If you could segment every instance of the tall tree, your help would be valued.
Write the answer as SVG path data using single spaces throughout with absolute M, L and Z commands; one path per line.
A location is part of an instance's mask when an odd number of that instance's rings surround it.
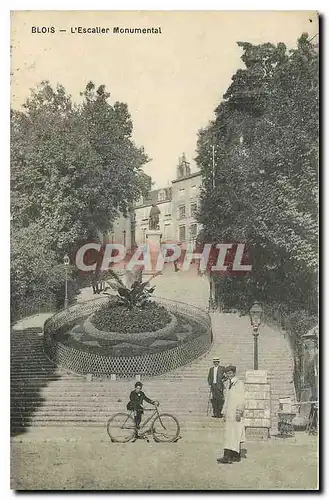
M 132 141 L 133 126 L 126 103 L 117 102 L 112 105 L 108 102 L 110 96 L 105 90 L 105 86 L 100 86 L 97 90 L 91 81 L 83 93 L 84 99 L 80 105 L 75 105 L 62 86 L 58 85 L 54 90 L 48 82 L 42 82 L 25 103 L 22 111 L 11 110 L 11 197 L 12 229 L 11 292 L 13 310 L 17 309 L 26 301 L 40 303 L 45 296 L 63 299 L 64 282 L 62 265 L 64 254 L 73 252 L 81 243 L 111 229 L 114 221 L 121 211 L 125 215 L 133 202 L 150 189 L 151 181 L 141 168 L 149 159 L 142 148 L 138 148 Z
M 317 243 L 317 181 L 318 159 L 318 54 L 305 33 L 299 40 L 297 49 L 287 54 L 284 44 L 255 46 L 248 43 L 238 43 L 244 52 L 242 57 L 247 69 L 237 71 L 222 103 L 215 109 L 215 120 L 199 133 L 197 161 L 206 180 L 202 198 L 200 221 L 204 226 L 204 236 L 210 240 L 248 242 L 252 248 L 253 270 L 251 277 L 259 296 L 271 300 L 282 298 L 293 308 L 300 306 L 313 309 L 316 303 Z M 216 157 L 215 184 L 213 189 L 213 175 L 211 157 L 211 143 L 215 146 Z M 303 283 L 302 291 L 295 288 Z M 250 289 L 250 279 L 245 287 Z
M 134 201 L 147 191 L 150 182 L 141 169 L 148 159 L 142 148 L 136 147 L 131 139 L 132 124 L 126 104 L 117 102 L 113 106 L 108 103 L 109 94 L 105 92 L 105 86 L 100 86 L 96 92 L 93 84 L 89 82 L 84 93 L 84 102 L 79 106 L 73 104 L 63 87 L 59 86 L 54 90 L 47 82 L 43 82 L 40 88 L 33 92 L 31 98 L 26 101 L 23 112 L 12 111 L 12 139 L 11 164 L 12 210 L 15 214 L 15 224 L 22 228 L 37 220 L 47 231 L 51 238 L 53 247 L 62 253 L 69 250 L 78 241 L 109 229 L 120 211 L 124 214 Z

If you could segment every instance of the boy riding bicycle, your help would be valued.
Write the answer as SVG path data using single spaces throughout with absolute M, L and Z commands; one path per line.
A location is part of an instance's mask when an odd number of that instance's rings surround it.
M 135 382 L 135 388 L 130 394 L 130 399 L 127 405 L 127 410 L 134 410 L 134 417 L 136 428 L 136 433 L 140 426 L 141 420 L 144 410 L 142 404 L 144 400 L 149 403 L 156 406 L 159 404 L 158 401 L 154 401 L 146 396 L 142 389 L 143 384 L 140 382 Z

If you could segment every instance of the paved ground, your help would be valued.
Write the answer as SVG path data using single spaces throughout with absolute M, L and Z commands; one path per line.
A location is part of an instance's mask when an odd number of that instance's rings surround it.
M 191 266 L 191 269 L 187 272 L 184 271 L 174 272 L 172 266 L 166 265 L 163 270 L 162 274 L 154 278 L 151 283 L 155 286 L 155 290 L 154 295 L 162 298 L 185 302 L 200 308 L 207 309 L 209 296 L 209 281 L 206 275 L 200 276 L 197 275 L 197 270 L 195 265 Z M 82 289 L 77 299 L 78 302 L 83 302 L 100 296 L 98 295 L 94 295 L 90 286 Z
M 222 439 L 222 422 L 215 431 L 184 435 L 179 442 L 172 444 L 141 441 L 125 444 L 114 444 L 109 442 L 105 429 L 63 429 L 54 434 L 54 429 L 45 429 L 41 432 L 30 433 L 12 440 L 12 471 L 16 472 L 11 481 L 11 488 L 18 490 L 52 490 L 104 490 L 108 489 L 139 490 L 175 490 L 253 490 L 308 490 L 317 488 L 317 461 L 316 438 L 303 433 L 284 441 L 272 438 L 269 442 L 246 443 L 247 457 L 241 463 L 223 466 L 216 463 L 216 457 L 221 453 Z

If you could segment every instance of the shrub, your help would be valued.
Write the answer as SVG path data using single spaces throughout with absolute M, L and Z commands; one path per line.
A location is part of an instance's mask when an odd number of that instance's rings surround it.
M 112 331 L 122 333 L 129 333 L 153 331 L 163 328 L 171 321 L 171 317 L 167 310 L 164 307 L 152 302 L 147 303 L 142 309 L 136 307 L 132 309 L 126 307 L 118 301 L 117 303 L 111 302 L 106 304 L 97 311 L 93 317 L 92 322 L 99 329 L 105 331 Z
M 302 376 L 312 384 L 313 383 L 308 372 L 313 369 L 313 366 L 303 366 L 303 353 L 304 349 L 302 336 L 307 333 L 310 329 L 318 324 L 318 317 L 314 315 L 310 315 L 304 310 L 299 310 L 285 317 L 283 322 L 286 330 L 290 338 L 290 342 L 293 350 L 294 360 L 294 381 L 297 394 L 297 397 L 300 398 L 302 386 L 301 387 Z
M 156 287 L 148 288 L 147 287 L 150 281 L 160 273 L 153 274 L 150 279 L 145 282 L 142 282 L 142 271 L 140 270 L 137 272 L 131 285 L 130 288 L 124 285 L 118 274 L 113 271 L 114 270 L 108 269 L 108 276 L 114 278 L 117 284 L 118 299 L 118 303 L 124 306 L 129 309 L 137 308 L 142 309 L 149 303 L 150 298 L 154 291 Z
M 59 308 L 63 306 L 65 293 L 65 272 L 63 263 L 59 262 L 59 258 L 51 248 L 45 230 L 36 224 L 32 224 L 25 228 L 17 229 L 13 228 L 11 236 L 11 268 L 10 272 L 11 282 L 11 316 L 13 320 L 23 315 L 33 311 L 38 312 L 38 309 L 47 308 Z M 70 266 L 68 274 L 68 295 L 71 302 L 78 291 L 77 281 L 71 277 L 72 267 Z

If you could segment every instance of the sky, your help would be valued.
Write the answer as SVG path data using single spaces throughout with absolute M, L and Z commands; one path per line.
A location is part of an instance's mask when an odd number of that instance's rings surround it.
M 97 85 L 105 84 L 107 89 L 111 93 L 110 102 L 120 101 L 128 104 L 134 126 L 133 137 L 136 144 L 144 147 L 151 160 L 143 169 L 153 179 L 155 188 L 166 186 L 175 176 L 179 156 L 184 152 L 191 163 L 192 172 L 197 169 L 194 160 L 198 130 L 214 118 L 214 111 L 231 82 L 232 75 L 244 65 L 240 59 L 242 52 L 236 41 L 247 41 L 255 44 L 284 42 L 288 48 L 294 48 L 297 38 L 305 31 L 312 37 L 319 32 L 316 12 L 300 11 L 167 11 L 161 12 L 139 11 L 14 11 L 12 15 L 11 103 L 14 108 L 19 109 L 30 93 L 42 80 L 49 80 L 52 85 L 62 84 L 75 101 L 79 100 L 79 93 L 91 79 Z M 112 34 L 112 28 L 116 26 L 123 27 L 161 27 L 162 34 Z M 70 34 L 70 27 L 109 27 L 110 34 Z M 32 33 L 32 27 L 55 27 L 56 33 Z

